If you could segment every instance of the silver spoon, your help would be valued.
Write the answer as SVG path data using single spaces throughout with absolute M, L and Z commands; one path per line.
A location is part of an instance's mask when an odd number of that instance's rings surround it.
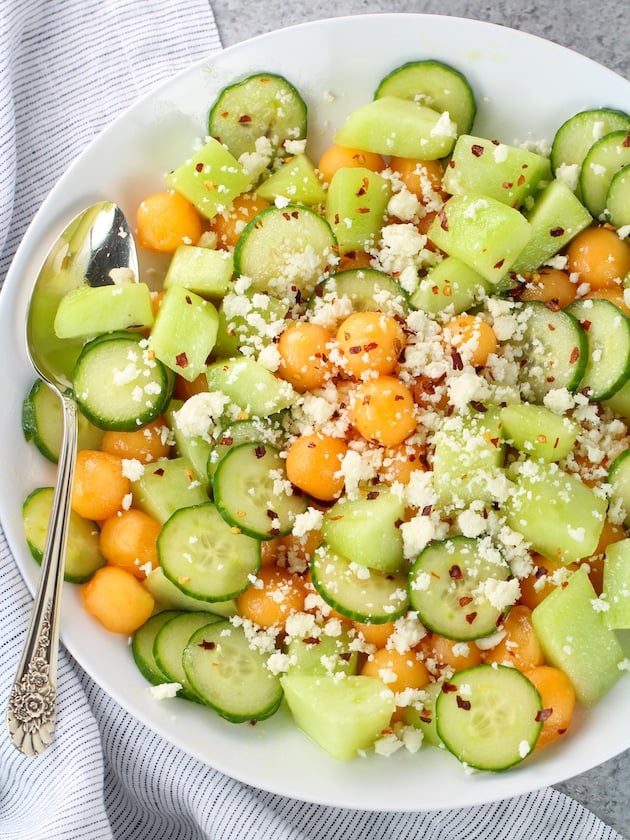
M 48 532 L 41 565 L 41 573 L 30 624 L 9 701 L 7 723 L 11 740 L 18 749 L 30 756 L 39 755 L 52 742 L 56 721 L 56 696 L 59 610 L 70 509 L 70 499 L 77 449 L 77 407 L 72 390 L 72 371 L 82 343 L 57 339 L 54 329 L 54 318 L 60 300 L 67 291 L 85 283 L 95 286 L 114 283 L 121 278 L 116 273 L 132 271 L 137 279 L 138 269 L 134 240 L 122 211 L 112 202 L 102 202 L 89 207 L 73 219 L 53 245 L 37 277 L 29 304 L 26 327 L 26 341 L 29 357 L 38 374 L 59 395 L 63 409 L 63 431 L 55 490 Z

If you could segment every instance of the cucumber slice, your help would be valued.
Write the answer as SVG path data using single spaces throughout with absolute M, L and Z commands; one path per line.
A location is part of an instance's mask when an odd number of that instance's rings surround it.
M 105 560 L 100 551 L 99 542 L 99 529 L 96 523 L 81 517 L 71 510 L 64 566 L 64 580 L 73 583 L 81 583 L 90 579 L 96 570 L 105 564 Z M 54 492 L 53 487 L 41 487 L 31 492 L 24 501 L 22 509 L 23 526 L 26 540 L 30 551 L 35 560 L 41 564 L 46 540 L 52 507 Z
M 512 578 L 510 567 L 497 548 L 477 539 L 464 537 L 455 537 L 442 541 L 430 543 L 421 553 L 410 569 L 408 582 L 410 603 L 428 629 L 452 639 L 468 641 L 494 633 L 519 593 L 518 586 L 514 587 L 509 582 Z
M 408 610 L 407 579 L 405 574 L 385 574 L 351 562 L 324 545 L 319 547 L 312 556 L 310 566 L 313 584 L 323 599 L 335 610 L 348 618 L 364 623 L 382 623 L 393 621 L 403 615 Z
M 565 388 L 572 392 L 577 390 L 583 378 L 588 360 L 588 344 L 586 335 L 576 318 L 565 310 L 552 311 L 544 303 L 532 302 L 518 305 L 517 317 L 522 325 L 521 337 L 512 342 L 520 364 L 519 379 L 525 398 L 534 403 L 541 403 L 548 392 L 554 389 Z
M 588 345 L 588 359 L 579 388 L 592 401 L 599 401 L 610 398 L 623 386 L 630 376 L 630 319 L 616 306 L 607 300 L 596 299 L 575 301 L 565 310 L 577 319 L 585 332 Z
M 542 727 L 542 702 L 536 687 L 521 673 L 512 667 L 483 665 L 455 673 L 443 686 L 436 703 L 437 732 L 444 745 L 462 762 L 477 769 L 495 771 L 506 769 L 522 761 L 534 748 Z
M 198 630 L 218 621 L 225 620 L 220 617 L 204 611 L 197 612 L 181 612 L 169 618 L 158 630 L 155 636 L 153 648 L 153 654 L 155 662 L 158 668 L 166 677 L 167 682 L 178 683 L 182 686 L 178 693 L 181 697 L 199 702 L 199 698 L 190 683 L 183 665 L 183 653 L 190 638 Z
M 218 602 L 207 602 L 186 594 L 166 577 L 161 567 L 157 566 L 144 580 L 144 586 L 154 598 L 157 604 L 163 610 L 192 611 L 206 611 L 225 618 L 233 616 L 237 613 L 236 603 L 234 599 Z
M 160 565 L 166 577 L 188 595 L 207 601 L 225 601 L 234 597 L 249 586 L 251 575 L 255 575 L 260 566 L 260 546 L 258 542 L 243 534 L 237 532 L 226 523 L 213 503 L 207 503 L 179 509 L 165 522 L 157 542 Z
M 164 610 L 150 617 L 132 636 L 131 649 L 134 660 L 138 668 L 143 675 L 151 684 L 156 685 L 168 682 L 168 676 L 159 668 L 154 655 L 154 642 L 159 629 L 170 619 L 182 613 L 178 610 Z
M 283 208 L 273 206 L 265 209 L 250 220 L 240 235 L 234 251 L 234 266 L 236 275 L 251 278 L 251 291 L 267 292 L 282 299 L 307 298 L 311 293 L 315 285 L 328 275 L 336 259 L 336 240 L 329 223 L 312 210 L 303 206 L 289 205 Z
M 280 446 L 284 436 L 284 432 L 278 423 L 265 418 L 254 417 L 246 420 L 236 421 L 227 425 L 222 431 L 210 451 L 207 462 L 207 473 L 211 480 L 221 460 L 234 446 L 244 443 L 261 442 L 276 446 Z
M 185 648 L 182 661 L 187 678 L 198 697 L 230 722 L 237 723 L 268 718 L 279 708 L 283 693 L 279 678 L 266 669 L 267 655 L 252 645 L 241 627 L 234 627 L 228 620 L 221 620 L 202 628 L 193 634 Z
M 306 509 L 307 501 L 300 493 L 294 492 L 286 476 L 285 461 L 274 446 L 260 441 L 235 445 L 221 460 L 213 476 L 213 494 L 217 509 L 226 522 L 238 531 L 260 540 L 266 540 L 285 535 L 291 531 L 295 517 Z
M 173 388 L 174 380 L 160 361 L 152 357 L 145 341 L 135 334 L 118 332 L 96 338 L 85 345 L 78 358 L 73 375 L 73 389 L 82 412 L 95 425 L 102 429 L 133 431 L 147 424 L 161 415 L 169 402 Z
M 264 136 L 270 141 L 273 152 L 272 164 L 276 157 L 284 154 L 283 147 L 285 141 L 305 139 L 307 131 L 307 106 L 297 89 L 284 76 L 268 73 L 257 73 L 225 88 L 219 95 L 209 112 L 209 134 L 226 146 L 237 160 L 241 155 L 255 153 L 257 140 Z
M 626 538 L 609 545 L 606 550 L 603 579 L 603 588 L 602 593 L 606 601 L 610 605 L 604 616 L 607 627 L 613 629 L 630 630 L 630 538 Z
M 26 441 L 32 441 L 42 455 L 55 464 L 58 460 L 62 437 L 63 416 L 61 403 L 58 397 L 46 383 L 41 380 L 36 380 L 22 404 L 22 430 Z M 78 413 L 78 449 L 100 449 L 104 431 L 93 425 L 83 414 Z
M 577 113 L 568 118 L 558 129 L 553 140 L 550 155 L 550 159 L 553 171 L 557 174 L 562 166 L 581 166 L 591 146 L 605 135 L 618 130 L 630 130 L 630 116 L 624 112 L 609 108 L 598 108 L 585 110 Z
M 620 228 L 630 224 L 630 163 L 614 174 L 611 180 L 606 197 L 605 215 L 609 222 L 616 228 Z
M 384 96 L 391 96 L 409 99 L 428 106 L 440 112 L 448 111 L 451 118 L 456 124 L 458 133 L 465 134 L 471 130 L 476 113 L 476 105 L 474 93 L 466 77 L 452 66 L 436 60 L 410 61 L 395 69 L 382 79 L 374 95 L 375 100 Z
M 600 139 L 589 150 L 584 160 L 580 176 L 580 186 L 583 202 L 593 217 L 599 219 L 606 209 L 607 194 L 614 176 L 617 172 L 630 164 L 630 127 L 624 130 L 611 132 Z
M 624 523 L 626 526 L 630 526 L 630 449 L 626 449 L 613 460 L 608 472 L 607 481 L 612 487 L 611 501 L 615 501 L 621 504 L 625 514 Z
M 328 308 L 333 308 L 339 300 L 347 297 L 353 312 L 366 311 L 380 311 L 386 314 L 403 317 L 407 315 L 409 308 L 407 295 L 398 282 L 389 275 L 376 269 L 366 268 L 343 270 L 333 275 L 324 282 L 316 286 L 308 304 L 309 316 L 311 320 L 320 318 Z

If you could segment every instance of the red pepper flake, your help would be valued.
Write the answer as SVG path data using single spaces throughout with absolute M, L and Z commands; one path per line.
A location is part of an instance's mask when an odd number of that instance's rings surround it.
M 202 162 L 198 162 L 195 167 L 195 170 L 200 173 L 201 172 L 204 170 L 204 165 Z
M 246 124 L 251 122 L 252 121 L 252 117 L 250 115 L 244 114 L 238 118 L 238 123 L 241 124 Z
M 396 394 L 394 397 L 394 401 L 399 401 L 404 400 L 404 396 L 400 394 Z
M 559 237 L 563 235 L 565 231 L 563 227 L 559 226 L 558 227 L 552 228 L 550 231 L 550 236 L 553 237 Z
M 432 505 L 427 505 L 422 508 L 421 515 L 424 516 L 428 516 L 431 514 L 432 510 Z
M 539 579 L 545 576 L 546 576 L 547 572 L 546 568 L 537 565 L 534 575 L 537 579 Z
M 445 211 L 443 207 L 438 213 L 438 217 L 440 221 L 440 227 L 447 233 L 449 229 L 448 219 Z
M 210 641 L 202 640 L 199 644 L 198 646 L 203 649 L 206 650 L 214 650 L 216 647 L 216 643 L 212 641 Z
M 346 662 L 350 661 L 352 657 L 352 653 L 350 651 L 346 652 L 342 652 L 339 656 L 340 659 Z
M 459 689 L 458 688 L 457 686 L 451 683 L 445 681 L 442 686 L 442 691 L 445 693 L 450 693 L 455 692 Z
M 589 320 L 583 320 L 585 321 L 580 321 L 580 323 L 584 330 L 588 331 L 593 323 Z
M 456 698 L 456 703 L 458 708 L 467 711 L 471 710 L 471 705 L 470 701 L 464 699 L 458 694 Z
M 370 352 L 378 348 L 378 343 L 376 342 L 369 342 L 364 345 L 364 351 L 366 352 Z
M 493 267 L 496 269 L 500 269 L 503 265 L 505 261 L 505 259 L 503 258 L 496 263 L 495 263 Z
M 380 494 L 379 495 L 379 491 L 369 491 L 366 496 L 367 500 L 374 500 L 378 498 Z
M 449 568 L 449 574 L 450 578 L 456 580 L 460 580 L 463 578 L 463 574 L 462 570 L 460 566 L 455 564 Z
M 513 182 L 507 182 L 507 181 L 502 183 L 502 187 L 507 190 L 512 189 L 513 185 Z
M 162 477 L 163 476 L 165 472 L 163 468 L 159 468 L 154 471 L 153 475 L 160 477 Z
M 348 348 L 348 350 L 349 354 L 354 355 L 360 354 L 362 350 L 361 346 L 359 345 L 354 345 Z
M 543 722 L 549 719 L 553 713 L 553 708 L 549 707 L 551 708 L 546 708 L 538 712 L 535 718 L 536 722 Z
M 458 602 L 461 607 L 467 606 L 468 604 L 472 603 L 473 599 L 471 596 L 463 596 L 461 597 L 460 597 Z
M 358 207 L 360 208 L 356 208 L 356 212 L 360 214 L 367 214 L 371 212 L 369 207 Z
M 630 133 L 628 133 L 622 142 L 622 147 L 630 147 Z
M 517 181 L 517 185 L 520 186 L 522 186 L 525 182 L 525 178 L 523 174 L 521 174 L 518 179 Z
M 419 716 L 420 720 L 426 724 L 430 724 L 432 721 L 432 716 L 431 711 L 427 709 L 423 709 Z
M 554 312 L 559 311 L 561 307 L 560 302 L 557 298 L 553 298 L 548 301 L 545 304 L 548 310 Z
M 482 145 L 478 144 L 473 144 L 471 147 L 471 151 L 473 155 L 474 156 L 478 158 L 482 156 L 485 150 L 485 149 Z
M 369 180 L 366 176 L 362 180 L 362 185 L 356 193 L 358 197 L 365 195 L 369 186 Z
M 266 448 L 264 444 L 258 444 L 255 448 L 254 453 L 257 459 L 260 459 L 264 457 L 266 453 Z
M 455 168 L 456 166 L 456 165 L 455 161 L 451 158 L 448 163 L 448 166 L 451 168 Z
M 186 368 L 188 365 L 187 353 L 183 352 L 176 355 L 176 365 L 180 368 Z
M 453 369 L 460 371 L 464 369 L 463 359 L 460 353 L 455 348 L 451 348 L 451 357 Z
M 480 413 L 484 413 L 488 410 L 486 406 L 481 402 L 473 400 L 469 403 L 471 407 L 475 410 Z
M 192 300 L 189 295 L 185 295 L 185 300 L 188 305 L 192 305 Z
M 307 446 L 307 448 L 315 449 L 317 446 L 317 444 L 313 441 L 308 441 Z
M 474 622 L 477 616 L 477 612 L 475 611 L 466 615 L 465 618 L 466 622 L 471 626 Z
M 267 509 L 266 514 L 267 518 L 268 518 L 273 521 L 277 520 L 279 518 L 277 512 L 271 509 Z
M 228 446 L 232 446 L 234 442 L 234 440 L 233 436 L 229 435 L 225 435 L 220 438 L 219 443 L 222 445 Z

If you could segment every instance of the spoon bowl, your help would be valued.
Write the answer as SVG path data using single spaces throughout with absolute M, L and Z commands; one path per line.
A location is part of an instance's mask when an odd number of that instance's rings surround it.
M 38 755 L 52 742 L 55 728 L 59 613 L 73 478 L 76 458 L 78 409 L 72 389 L 73 368 L 83 342 L 57 338 L 54 327 L 55 315 L 61 299 L 67 292 L 85 283 L 92 286 L 114 284 L 119 272 L 139 274 L 134 240 L 124 215 L 118 206 L 110 202 L 101 202 L 88 207 L 73 219 L 54 243 L 38 275 L 30 299 L 26 323 L 26 343 L 29 357 L 37 373 L 59 397 L 62 405 L 63 427 L 58 469 L 47 537 L 41 564 L 41 573 L 31 620 L 9 700 L 7 724 L 11 740 L 18 749 L 28 756 Z

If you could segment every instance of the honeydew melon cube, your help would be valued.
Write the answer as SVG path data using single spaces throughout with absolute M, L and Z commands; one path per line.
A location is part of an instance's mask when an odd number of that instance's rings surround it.
M 187 458 L 181 456 L 176 458 L 162 459 L 152 464 L 145 465 L 142 476 L 132 481 L 131 485 L 134 501 L 134 506 L 139 508 L 159 522 L 164 523 L 177 509 L 203 503 L 208 501 L 208 496 L 195 476 L 191 463 Z
M 513 265 L 513 270 L 519 272 L 528 272 L 540 267 L 563 248 L 582 230 L 589 226 L 593 220 L 590 214 L 565 182 L 555 179 L 548 184 L 536 200 L 532 210 L 526 213 L 531 229 L 531 238 Z
M 481 274 L 490 284 L 496 284 L 504 278 L 531 237 L 531 229 L 529 223 L 519 211 L 497 200 L 479 193 L 453 195 L 446 202 L 428 229 L 428 238 L 449 256 L 457 257 Z
M 409 100 L 385 95 L 358 108 L 351 112 L 333 138 L 336 144 L 384 155 L 429 160 L 444 158 L 451 153 L 456 140 L 456 126 L 450 119 L 447 112 L 441 113 L 434 109 Z
M 209 220 L 229 208 L 235 198 L 247 190 L 251 186 L 252 180 L 251 176 L 238 161 L 218 140 L 211 138 L 192 158 L 171 172 L 166 177 L 167 186 L 181 194 L 196 207 L 200 214 Z
M 432 314 L 437 314 L 447 309 L 454 314 L 460 314 L 484 298 L 489 288 L 488 281 L 475 270 L 458 258 L 452 256 L 448 256 L 430 268 L 425 278 L 421 278 L 417 288 L 410 298 L 410 303 L 413 308 Z
M 287 654 L 290 665 L 287 674 L 318 675 L 332 675 L 342 672 L 346 674 L 356 674 L 358 653 L 351 650 L 351 637 L 344 631 L 338 636 L 329 636 L 322 634 L 316 637 L 312 636 L 304 637 L 292 637 L 287 647 Z
M 277 197 L 283 197 L 289 200 L 292 204 L 297 203 L 312 206 L 324 203 L 326 196 L 326 192 L 318 176 L 314 165 L 306 154 L 297 154 L 286 161 L 272 174 L 257 187 L 256 191 L 258 196 L 274 203 Z
M 390 183 L 381 175 L 363 167 L 342 167 L 335 172 L 329 185 L 325 208 L 326 218 L 334 232 L 340 253 L 345 253 L 356 250 L 362 251 L 374 244 L 375 237 L 381 229 L 392 190 Z
M 351 759 L 361 750 L 369 749 L 389 723 L 395 708 L 394 693 L 378 678 L 366 676 L 347 676 L 340 679 L 331 676 L 297 675 L 282 676 L 281 682 L 289 708 L 296 724 L 302 731 L 334 758 L 342 761 Z
M 150 290 L 146 284 L 133 282 L 119 285 L 115 284 L 96 286 L 83 285 L 71 290 L 61 298 L 54 320 L 54 328 L 59 339 L 86 338 L 109 332 L 131 328 L 143 328 L 150 327 L 154 320 Z
M 212 615 L 227 617 L 234 616 L 237 612 L 236 602 L 232 600 L 217 602 L 210 602 L 194 598 L 181 590 L 163 574 L 162 568 L 158 566 L 152 570 L 142 583 L 154 598 L 161 610 L 172 609 L 194 611 L 206 611 Z
M 454 194 L 480 193 L 493 198 L 511 207 L 520 208 L 528 196 L 534 195 L 551 180 L 552 174 L 549 159 L 532 151 L 472 135 L 460 135 L 455 144 L 452 155 L 445 170 L 443 184 L 447 193 Z
M 218 329 L 218 313 L 213 304 L 186 288 L 175 285 L 165 291 L 149 339 L 149 347 L 161 362 L 188 381 L 192 381 L 205 371 L 210 354 L 214 347 Z
M 525 453 L 534 460 L 540 459 L 546 462 L 560 461 L 569 454 L 575 443 L 579 429 L 576 423 L 565 417 L 556 414 L 545 407 L 528 403 L 508 405 L 501 409 L 500 416 L 504 438 L 516 448 Z
M 252 358 L 243 356 L 230 359 L 224 359 L 211 364 L 206 371 L 206 375 L 209 391 L 219 391 L 227 396 L 233 404 L 249 414 L 258 417 L 268 417 L 290 407 L 297 399 L 299 395 L 287 382 L 280 379 Z
M 591 556 L 596 551 L 604 524 L 607 508 L 607 500 L 582 482 L 575 476 L 565 472 L 554 463 L 548 464 L 528 460 L 515 463 L 512 473 L 513 486 L 507 500 L 502 508 L 509 526 L 524 536 L 534 550 L 543 556 L 569 563 Z
M 165 289 L 175 286 L 181 286 L 188 289 L 205 298 L 221 298 L 228 292 L 233 272 L 233 258 L 231 252 L 190 245 L 181 245 L 175 251 L 170 261 L 163 285 Z
M 613 629 L 630 629 L 630 537 L 608 545 L 606 551 L 604 564 L 603 587 L 603 592 L 608 608 L 604 615 L 607 626 Z
M 569 577 L 565 585 L 554 589 L 532 612 L 533 626 L 547 662 L 565 672 L 574 687 L 577 699 L 586 706 L 591 706 L 610 690 L 622 674 L 619 666 L 623 659 L 623 650 L 615 632 L 606 625 L 604 614 L 596 608 L 600 602 L 589 578 L 587 568 L 583 565 Z

